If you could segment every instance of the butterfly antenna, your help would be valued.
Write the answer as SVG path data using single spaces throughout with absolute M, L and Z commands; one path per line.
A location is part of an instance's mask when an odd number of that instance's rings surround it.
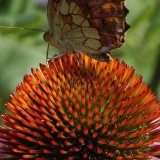
M 4 26 L 0 26 L 0 28 L 5 29 L 15 29 L 24 30 L 24 29 L 28 30 L 37 31 L 45 33 L 46 32 L 40 29 L 35 29 L 23 27 L 18 27 Z

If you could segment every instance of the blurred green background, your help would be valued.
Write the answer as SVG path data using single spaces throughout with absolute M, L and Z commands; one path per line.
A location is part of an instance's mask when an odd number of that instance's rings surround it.
M 127 20 L 131 27 L 127 32 L 125 42 L 121 48 L 116 50 L 112 52 L 117 57 L 125 61 L 129 65 L 134 67 L 137 73 L 142 75 L 144 82 L 148 83 L 160 100 L 160 0 L 126 0 L 126 5 L 130 12 L 127 17 Z M 4 113 L 4 105 L 9 99 L 11 93 L 16 90 L 16 85 L 22 81 L 24 75 L 30 73 L 31 67 L 39 67 L 39 63 L 46 63 L 45 56 L 46 56 L 47 44 L 43 39 L 43 32 L 24 30 L 4 29 L 0 28 L 0 113 Z M 35 0 L 0 0 L 0 25 L 9 26 L 15 26 L 47 30 L 46 5 L 41 5 Z

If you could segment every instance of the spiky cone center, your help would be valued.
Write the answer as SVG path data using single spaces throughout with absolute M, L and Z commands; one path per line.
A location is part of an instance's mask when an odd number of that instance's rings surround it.
M 17 88 L 16 92 L 11 95 L 11 102 L 6 105 L 7 108 L 12 115 L 7 113 L 2 116 L 3 121 L 6 126 L 0 128 L 2 135 L 0 141 L 3 145 L 0 151 L 13 159 L 57 160 L 106 160 L 141 159 L 148 159 L 150 156 L 158 154 L 158 150 L 159 146 L 150 146 L 155 142 L 160 140 L 160 133 L 158 128 L 160 124 L 159 120 L 156 119 L 160 117 L 160 105 L 156 100 L 155 96 L 147 85 L 142 82 L 141 76 L 135 75 L 133 68 L 129 67 L 123 62 L 116 60 L 109 62 L 100 62 L 80 54 L 78 62 L 75 55 L 69 54 L 59 58 L 48 62 L 48 66 L 40 64 L 40 70 L 36 69 L 32 69 L 33 75 L 26 75 L 23 82 Z

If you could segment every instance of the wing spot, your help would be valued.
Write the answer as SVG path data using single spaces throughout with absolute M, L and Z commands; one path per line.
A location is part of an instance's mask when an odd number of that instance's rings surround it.
M 85 46 L 89 48 L 91 48 L 95 50 L 98 50 L 101 46 L 101 44 L 99 40 L 89 38 L 89 40 L 88 38 L 85 42 Z
M 106 19 L 102 19 L 102 25 L 105 26 L 107 25 L 107 23 Z
M 69 4 L 65 1 L 67 0 L 63 0 L 61 5 L 60 10 L 61 14 L 66 15 L 68 14 L 69 8 Z
M 80 8 L 77 4 L 73 11 L 73 14 L 78 14 L 80 10 Z
M 70 3 L 69 14 L 73 14 L 72 13 L 76 5 L 76 3 L 74 2 L 72 2 Z
M 85 20 L 82 24 L 83 27 L 89 27 L 90 26 L 88 20 Z
M 74 15 L 72 16 L 73 20 L 73 23 L 77 25 L 81 25 L 84 20 L 84 17 L 78 15 Z
M 82 27 L 82 31 L 86 38 L 87 37 L 96 39 L 100 39 L 100 35 L 99 35 L 97 30 L 94 28 L 90 28 Z
M 67 23 L 68 24 L 65 24 L 63 29 L 63 33 L 69 32 L 71 30 L 71 26 Z

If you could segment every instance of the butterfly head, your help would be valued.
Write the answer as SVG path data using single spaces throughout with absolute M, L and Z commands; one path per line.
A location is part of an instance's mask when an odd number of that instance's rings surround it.
M 48 31 L 44 33 L 46 34 L 43 35 L 44 40 L 50 44 L 51 45 L 55 47 L 61 51 L 63 52 L 67 52 L 69 50 L 67 48 L 63 46 L 63 43 L 65 43 L 64 39 L 63 41 L 63 36 L 62 38 L 58 38 L 58 39 Z

